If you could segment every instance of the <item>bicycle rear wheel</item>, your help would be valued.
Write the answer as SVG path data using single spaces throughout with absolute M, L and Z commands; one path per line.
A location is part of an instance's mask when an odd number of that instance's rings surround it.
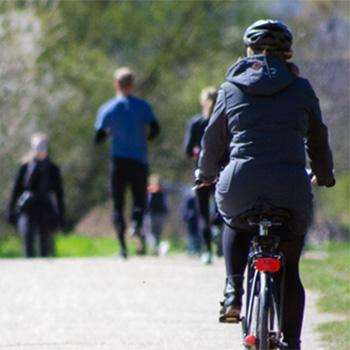
M 260 274 L 260 288 L 258 306 L 258 312 L 257 328 L 256 332 L 257 336 L 257 350 L 270 350 L 269 327 L 270 329 L 271 318 L 273 321 L 274 315 L 274 309 L 273 311 L 271 296 L 272 296 L 271 283 L 270 284 L 268 273 L 262 272 Z

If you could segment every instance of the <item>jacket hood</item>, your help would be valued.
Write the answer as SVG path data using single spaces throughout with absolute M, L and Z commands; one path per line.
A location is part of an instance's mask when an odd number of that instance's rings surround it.
M 291 72 L 284 61 L 276 57 L 272 56 L 257 55 L 245 58 L 232 65 L 227 72 L 226 77 L 226 81 L 233 83 L 243 90 L 245 93 L 253 95 L 271 95 L 275 94 L 289 86 L 296 78 L 296 75 Z

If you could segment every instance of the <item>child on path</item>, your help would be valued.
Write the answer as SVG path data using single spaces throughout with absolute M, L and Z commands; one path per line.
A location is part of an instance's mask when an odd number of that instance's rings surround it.
M 164 192 L 161 185 L 159 175 L 155 175 L 150 176 L 148 191 L 148 210 L 150 226 L 150 241 L 153 253 L 157 255 L 159 254 L 159 247 L 165 219 L 167 215 L 168 211 Z

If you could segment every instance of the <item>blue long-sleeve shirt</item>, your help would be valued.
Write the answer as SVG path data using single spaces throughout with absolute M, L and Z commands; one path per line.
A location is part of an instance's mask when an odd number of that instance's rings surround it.
M 101 106 L 98 112 L 95 127 L 97 131 L 102 130 L 112 135 L 112 156 L 116 157 L 132 159 L 147 164 L 147 127 L 157 121 L 150 105 L 145 101 L 133 96 L 123 96 L 111 99 Z

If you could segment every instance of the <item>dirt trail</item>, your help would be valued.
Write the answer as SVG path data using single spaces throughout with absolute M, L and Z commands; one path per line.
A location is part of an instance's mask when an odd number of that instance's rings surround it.
M 183 256 L 173 256 L 162 258 L 133 258 L 125 262 L 114 258 L 88 259 L 32 260 L 0 260 L 0 349 L 17 349 L 21 350 L 44 349 L 80 350 L 87 349 L 122 350 L 198 350 L 241 349 L 240 325 L 222 325 L 217 322 L 218 301 L 221 297 L 224 279 L 223 261 L 217 261 L 211 266 L 201 266 L 199 262 Z M 303 339 L 303 349 L 327 350 L 322 347 L 315 326 L 324 319 L 317 313 L 315 305 L 316 295 L 308 292 L 307 307 Z

